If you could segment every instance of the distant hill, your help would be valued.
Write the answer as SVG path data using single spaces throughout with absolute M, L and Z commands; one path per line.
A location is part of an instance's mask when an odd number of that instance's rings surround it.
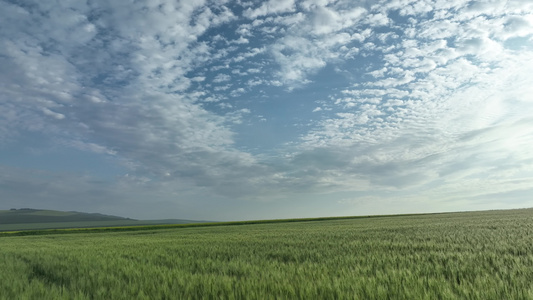
M 71 211 L 67 212 L 62 211 L 21 208 L 23 209 L 0 210 L 0 224 L 16 224 L 39 223 L 73 222 L 94 221 L 106 221 L 129 220 L 133 220 L 126 218 L 96 213 L 87 213 Z
M 72 228 L 107 227 L 120 226 L 134 226 L 164 224 L 180 224 L 202 222 L 206 221 L 200 221 L 173 219 L 157 220 L 138 220 L 116 216 L 96 213 L 88 213 L 72 211 L 61 211 L 25 208 L 20 209 L 0 210 L 0 231 L 24 230 L 47 229 Z

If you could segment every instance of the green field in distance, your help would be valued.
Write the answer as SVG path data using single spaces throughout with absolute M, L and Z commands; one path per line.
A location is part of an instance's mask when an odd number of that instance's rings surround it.
M 49 234 L 22 236 L 6 235 L 0 238 L 0 299 L 533 299 L 533 209 L 417 215 L 311 220 L 283 220 L 255 224 L 251 222 L 189 227 L 151 227 L 136 231 L 87 232 L 73 231 L 68 234 Z

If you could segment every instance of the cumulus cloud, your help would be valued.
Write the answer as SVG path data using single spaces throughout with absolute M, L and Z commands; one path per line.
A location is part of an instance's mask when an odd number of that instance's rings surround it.
M 271 14 L 277 14 L 282 13 L 291 12 L 295 10 L 295 0 L 270 0 L 263 3 L 257 8 L 253 9 L 249 8 L 244 12 L 244 16 L 251 19 Z
M 525 78 L 532 72 L 527 70 L 531 66 L 517 66 L 517 62 L 529 61 L 530 52 L 518 53 L 506 48 L 502 42 L 492 38 L 500 33 L 497 18 L 506 19 L 504 11 L 499 11 L 496 4 L 474 10 L 466 8 L 465 15 L 448 15 L 448 20 L 424 18 L 431 8 L 414 1 L 400 12 L 405 15 L 422 15 L 420 29 L 413 32 L 404 31 L 409 38 L 404 40 L 402 47 L 383 56 L 385 60 L 382 65 L 369 73 L 374 79 L 356 89 L 343 91 L 352 97 L 336 97 L 334 103 L 346 113 L 337 113 L 336 117 L 320 121 L 317 127 L 303 138 L 305 149 L 300 153 L 318 153 L 315 159 L 305 161 L 309 169 L 315 167 L 320 176 L 331 176 L 331 172 L 322 169 L 322 160 L 327 161 L 328 155 L 335 155 L 339 160 L 338 183 L 351 177 L 359 181 L 367 179 L 369 183 L 353 189 L 365 190 L 370 186 L 376 185 L 382 188 L 401 189 L 412 188 L 421 189 L 436 182 L 451 180 L 448 184 L 461 186 L 442 168 L 447 165 L 464 179 L 490 177 L 502 179 L 502 185 L 484 186 L 486 195 L 506 189 L 504 182 L 513 178 L 509 173 L 494 171 L 507 168 L 504 157 L 512 154 L 497 155 L 504 145 L 512 145 L 513 149 L 526 146 L 527 134 L 515 127 L 528 122 L 522 114 L 516 113 L 515 109 L 529 110 L 526 106 L 528 85 L 509 74 L 514 70 L 518 77 Z M 526 36 L 524 22 L 517 21 L 516 31 Z M 490 12 L 496 19 L 491 21 L 476 16 Z M 529 167 L 524 168 L 530 170 L 523 172 L 520 178 L 528 178 L 532 175 Z M 521 138 L 508 138 L 509 133 L 519 131 Z M 459 19 L 467 24 L 449 26 Z M 493 128 L 488 131 L 471 135 L 483 128 Z M 391 2 L 389 9 L 400 7 Z M 522 165 L 527 166 L 529 158 L 522 161 Z M 519 91 L 510 96 L 511 89 Z M 383 14 L 386 10 L 376 7 Z M 514 156 L 513 161 L 522 160 Z M 382 26 L 379 22 L 372 26 Z
M 222 15 L 217 15 L 201 3 L 190 2 L 179 4 L 166 3 L 161 6 L 142 6 L 138 3 L 126 8 L 105 2 L 73 7 L 37 5 L 31 6 L 8 4 L 4 14 L 14 27 L 9 36 L 3 36 L 0 63 L 11 70 L 10 74 L 2 73 L 3 106 L 8 109 L 2 111 L 3 119 L 16 121 L 4 124 L 9 131 L 29 130 L 47 132 L 68 141 L 63 144 L 82 150 L 116 155 L 131 163 L 137 173 L 159 176 L 169 173 L 178 176 L 184 176 L 201 185 L 200 181 L 219 176 L 223 170 L 209 167 L 212 158 L 219 164 L 223 161 L 247 165 L 254 160 L 247 154 L 232 150 L 233 134 L 226 124 L 238 122 L 237 116 L 218 116 L 193 103 L 199 99 L 192 93 L 188 96 L 171 93 L 189 88 L 192 82 L 203 82 L 206 76 L 197 76 L 189 80 L 185 75 L 198 63 L 207 59 L 210 49 L 196 40 L 207 28 L 228 20 L 227 10 L 222 10 Z M 220 74 L 212 80 L 217 83 L 229 81 L 229 75 Z M 40 21 L 29 26 L 21 24 L 34 18 Z M 98 15 L 98 10 L 106 12 Z M 42 14 L 46 10 L 51 13 Z
M 278 75 L 286 81 L 292 83 L 306 82 L 309 74 L 325 66 L 326 62 L 318 51 L 307 39 L 296 37 L 287 37 L 282 40 L 272 47 L 272 55 L 280 65 L 281 69 Z
M 353 26 L 364 17 L 367 12 L 364 8 L 358 6 L 351 8 L 332 7 L 326 6 L 327 2 L 318 2 L 316 3 L 300 3 L 301 7 L 308 10 L 308 14 L 297 13 L 268 19 L 269 23 L 257 23 L 254 28 L 270 33 L 278 39 L 269 47 L 269 52 L 279 66 L 279 72 L 275 74 L 289 89 L 309 83 L 308 77 L 321 69 L 328 63 L 333 62 L 342 57 L 351 57 L 360 50 L 350 44 L 355 40 L 364 40 L 370 33 L 369 29 L 359 31 Z M 287 33 L 281 35 L 275 34 L 279 31 Z M 339 47 L 343 52 L 338 52 Z
M 218 83 L 229 81 L 232 78 L 229 75 L 225 74 L 218 74 L 213 80 L 213 82 Z

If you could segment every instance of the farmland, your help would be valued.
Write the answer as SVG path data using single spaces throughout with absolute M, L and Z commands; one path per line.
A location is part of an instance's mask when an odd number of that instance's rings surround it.
M 533 299 L 533 209 L 518 210 L 333 219 L 234 225 L 183 227 L 129 231 L 74 233 L 0 237 L 0 299 L 281 299 Z

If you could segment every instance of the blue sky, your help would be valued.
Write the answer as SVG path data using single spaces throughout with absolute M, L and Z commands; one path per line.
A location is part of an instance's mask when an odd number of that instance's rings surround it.
M 518 208 L 533 206 L 533 4 L 528 0 L 499 1 L 419 0 L 367 1 L 322 0 L 218 1 L 18 1 L 0 0 L 0 209 L 27 207 L 98 212 L 144 219 L 167 218 L 233 220 Z

